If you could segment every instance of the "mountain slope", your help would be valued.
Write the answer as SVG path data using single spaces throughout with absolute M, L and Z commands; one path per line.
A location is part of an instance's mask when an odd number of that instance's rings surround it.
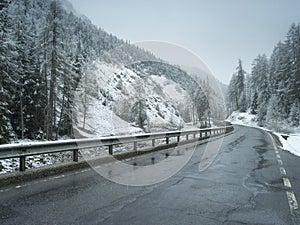
M 95 26 L 85 17 L 78 14 L 67 1 L 27 0 L 29 1 L 7 1 L 1 5 L 0 24 L 1 28 L 0 45 L 0 123 L 0 143 L 6 143 L 15 139 L 57 139 L 61 136 L 65 135 L 72 137 L 72 119 L 74 100 L 74 93 L 87 66 L 97 59 L 101 57 L 107 61 L 115 64 L 119 61 L 123 63 L 127 61 L 138 60 L 142 57 L 151 60 L 156 59 L 153 55 L 114 36 Z M 113 50 L 115 59 L 120 59 L 114 62 L 106 53 Z
M 77 91 L 76 104 L 76 129 L 80 130 L 83 136 L 83 132 L 95 135 L 102 135 L 121 134 L 145 131 L 151 131 L 159 129 L 177 129 L 183 126 L 184 122 L 178 110 L 189 97 L 186 91 L 182 89 L 180 85 L 164 77 L 160 77 L 156 75 L 151 75 L 146 79 L 141 77 L 131 70 L 127 68 L 105 63 L 102 61 L 97 61 L 92 64 L 85 75 Z M 135 110 L 135 105 L 141 100 L 144 102 L 141 111 L 145 111 L 145 117 L 143 122 L 143 126 L 138 129 L 139 124 L 137 124 L 136 119 L 138 113 Z

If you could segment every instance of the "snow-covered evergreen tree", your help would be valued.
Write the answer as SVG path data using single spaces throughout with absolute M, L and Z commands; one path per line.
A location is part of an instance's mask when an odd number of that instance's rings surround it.
M 251 87 L 253 95 L 252 96 L 251 101 L 252 111 L 253 111 L 258 114 L 258 120 L 260 121 L 264 121 L 267 113 L 268 101 L 270 97 L 269 90 L 268 81 L 269 77 L 268 60 L 266 55 L 258 55 L 256 59 L 254 59 L 254 61 L 252 65 L 251 80 Z
M 228 93 L 227 93 L 229 101 L 228 106 L 230 110 L 230 112 L 238 110 L 242 112 L 245 112 L 247 108 L 246 96 L 245 79 L 245 72 L 243 69 L 241 60 L 239 60 L 238 63 L 237 71 L 233 75 L 228 88 Z
M 58 0 L 22 0 L 18 1 L 1 1 L 0 8 L 0 82 L 0 118 L 1 136 L 5 143 L 10 135 L 16 134 L 18 138 L 32 138 L 44 136 L 50 139 L 57 139 L 59 134 L 72 136 L 72 112 L 74 100 L 74 92 L 84 72 L 85 65 L 104 55 L 104 53 L 123 44 L 128 46 L 127 50 L 121 48 L 118 54 L 127 60 L 143 56 L 148 59 L 156 59 L 153 55 L 137 47 L 125 42 L 95 26 L 88 19 L 79 17 Z
M 299 100 L 296 100 L 292 105 L 292 106 L 290 110 L 289 118 L 288 119 L 291 125 L 296 127 L 300 126 L 300 104 Z
M 15 64 L 14 61 L 16 53 L 15 43 L 13 33 L 13 25 L 8 14 L 9 11 L 7 2 L 2 2 L 0 12 L 0 143 L 2 144 L 8 142 L 12 134 L 11 123 L 11 112 L 8 107 L 12 104 L 11 93 L 11 86 L 15 86 L 15 81 L 12 75 L 15 68 Z
M 277 44 L 272 53 L 269 60 L 266 55 L 259 55 L 253 60 L 251 75 L 249 81 L 246 81 L 246 87 L 250 82 L 250 87 L 251 97 L 245 99 L 252 114 L 258 114 L 258 121 L 263 127 L 264 125 L 277 130 L 288 124 L 292 126 L 299 126 L 300 78 L 300 25 L 292 24 L 286 36 L 286 40 Z M 239 110 L 239 88 L 243 85 L 238 85 L 242 79 L 238 79 L 238 71 L 231 79 L 228 89 L 228 107 L 230 111 Z M 245 92 L 249 94 L 249 90 Z

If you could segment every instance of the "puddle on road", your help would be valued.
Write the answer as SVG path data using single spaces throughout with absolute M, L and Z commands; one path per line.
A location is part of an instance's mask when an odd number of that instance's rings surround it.
M 233 151 L 237 145 L 238 145 L 243 142 L 246 138 L 245 136 L 240 136 L 239 138 L 232 142 L 228 144 L 228 150 L 224 151 L 225 153 L 229 153 Z
M 243 179 L 242 185 L 248 190 L 254 194 L 254 196 L 261 193 L 266 193 L 268 192 L 268 188 L 265 183 L 260 182 L 256 179 L 255 174 L 256 173 L 252 172 L 245 177 Z
M 259 159 L 257 166 L 254 170 L 253 168 L 253 171 L 260 170 L 269 166 L 270 166 L 269 162 L 268 164 L 269 160 L 267 160 L 262 156 L 260 156 Z
M 282 191 L 282 187 L 281 186 L 282 182 L 281 179 L 275 180 L 270 183 L 268 183 L 260 181 L 265 179 L 260 179 L 259 170 L 261 170 L 270 166 L 271 166 L 271 163 L 265 157 L 265 153 L 268 152 L 268 145 L 267 141 L 263 139 L 259 139 L 259 140 L 261 144 L 254 147 L 254 148 L 258 154 L 258 159 L 256 160 L 257 164 L 256 168 L 252 169 L 251 173 L 250 173 L 245 177 L 244 178 L 242 184 L 243 186 L 254 194 L 254 196 L 261 193 L 274 192 Z
M 268 143 L 263 139 L 259 139 L 259 141 L 263 144 L 256 146 L 254 146 L 254 149 L 256 149 L 256 151 L 259 155 L 259 159 L 257 161 L 257 167 L 251 171 L 253 171 L 260 170 L 269 166 L 271 165 L 268 162 L 270 161 L 265 159 L 264 154 L 269 150 L 267 149 Z

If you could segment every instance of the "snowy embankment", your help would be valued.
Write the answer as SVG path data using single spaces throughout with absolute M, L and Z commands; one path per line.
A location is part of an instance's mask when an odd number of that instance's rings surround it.
M 283 136 L 281 134 L 275 133 L 279 138 L 281 143 L 282 143 L 283 147 L 282 147 L 283 149 L 288 151 L 295 155 L 300 156 L 300 133 L 290 134 L 291 135 L 286 135 L 287 139 L 283 138 Z
M 258 127 L 257 122 L 256 115 L 253 115 L 247 112 L 244 113 L 240 112 L 236 112 L 238 111 L 234 112 L 227 118 L 227 121 L 231 122 L 233 124 L 249 126 L 254 127 Z
M 282 149 L 290 152 L 295 155 L 300 156 L 300 128 L 292 128 L 289 130 L 293 130 L 294 132 L 289 134 L 285 134 L 277 132 L 272 132 L 276 135 L 277 135 L 282 145 Z M 232 123 L 233 124 L 242 125 L 247 126 L 254 127 L 270 131 L 270 129 L 258 126 L 257 119 L 256 115 L 251 114 L 248 112 L 244 113 L 238 112 L 233 112 L 227 119 L 227 121 Z

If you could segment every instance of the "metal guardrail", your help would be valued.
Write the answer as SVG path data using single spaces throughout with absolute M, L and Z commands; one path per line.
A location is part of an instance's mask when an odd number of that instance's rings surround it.
M 109 155 L 113 155 L 113 146 L 116 145 L 128 143 L 133 143 L 133 150 L 137 152 L 137 143 L 140 142 L 152 140 L 152 147 L 155 147 L 155 141 L 159 139 L 165 139 L 166 145 L 170 144 L 170 138 L 177 137 L 177 142 L 180 142 L 181 137 L 185 137 L 187 141 L 192 134 L 192 139 L 196 141 L 206 139 L 210 137 L 222 135 L 229 132 L 233 130 L 233 126 L 227 126 L 223 127 L 205 129 L 201 129 L 185 131 L 178 131 L 155 133 L 141 134 L 137 135 L 125 136 L 119 136 L 105 137 L 97 139 L 75 139 L 59 141 L 34 142 L 11 144 L 0 145 L 0 159 L 19 158 L 20 163 L 19 168 L 20 171 L 25 171 L 26 167 L 26 157 L 31 156 L 51 153 L 55 153 L 73 151 L 73 161 L 78 163 L 78 151 L 81 150 L 103 146 L 107 146 L 109 151 Z

